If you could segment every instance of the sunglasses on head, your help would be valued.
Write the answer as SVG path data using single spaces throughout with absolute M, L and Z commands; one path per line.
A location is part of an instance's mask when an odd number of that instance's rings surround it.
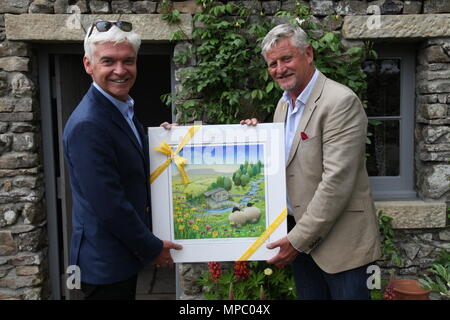
M 109 30 L 114 25 L 116 26 L 123 31 L 128 32 L 132 31 L 132 23 L 125 21 L 117 21 L 113 22 L 107 21 L 96 21 L 98 22 L 94 22 L 90 30 L 88 37 L 92 34 L 94 27 L 100 32 L 105 32 Z

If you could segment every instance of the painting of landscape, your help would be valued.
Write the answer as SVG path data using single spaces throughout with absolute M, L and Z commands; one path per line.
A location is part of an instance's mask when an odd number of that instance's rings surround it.
M 179 155 L 187 159 L 186 172 L 189 178 L 189 184 L 183 185 L 178 169 L 172 163 L 171 174 L 173 231 L 175 240 L 205 239 L 248 238 L 260 236 L 266 228 L 266 208 L 264 164 L 264 144 L 246 144 L 234 145 L 196 146 L 185 146 Z

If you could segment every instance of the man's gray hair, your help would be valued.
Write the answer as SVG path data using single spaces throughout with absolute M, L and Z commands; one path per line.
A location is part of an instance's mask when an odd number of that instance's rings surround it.
M 261 44 L 262 52 L 263 57 L 266 58 L 266 54 L 268 50 L 272 49 L 279 41 L 286 38 L 291 39 L 293 45 L 301 50 L 302 53 L 308 45 L 308 39 L 307 35 L 304 30 L 300 27 L 296 25 L 287 23 L 289 24 L 282 24 L 278 25 L 268 32 Z
M 128 32 L 122 31 L 121 29 L 114 25 L 108 31 L 104 32 L 99 32 L 93 24 L 88 31 L 84 40 L 84 46 L 85 56 L 92 62 L 94 54 L 96 45 L 101 43 L 112 42 L 115 44 L 123 42 L 127 42 L 130 43 L 134 50 L 136 55 L 137 55 L 141 42 L 141 37 L 136 33 L 132 31 Z M 87 35 L 89 35 L 91 28 L 95 28 L 94 29 L 89 37 Z

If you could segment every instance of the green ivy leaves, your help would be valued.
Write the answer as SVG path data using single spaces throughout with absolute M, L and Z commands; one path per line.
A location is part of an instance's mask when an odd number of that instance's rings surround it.
M 251 12 L 254 12 L 258 1 L 253 2 L 254 8 L 245 8 L 233 3 L 223 4 L 209 0 L 196 0 L 202 7 L 202 12 L 195 14 L 193 18 L 194 24 L 192 35 L 192 50 L 185 50 L 174 57 L 174 61 L 185 66 L 194 56 L 198 64 L 193 68 L 187 68 L 180 77 L 182 90 L 176 94 L 163 96 L 165 103 L 175 103 L 181 122 L 196 120 L 202 120 L 212 123 L 236 123 L 244 117 L 251 117 L 262 112 L 269 116 L 274 110 L 282 91 L 269 75 L 266 64 L 261 55 L 260 43 L 269 30 L 274 26 L 269 19 L 259 18 L 255 24 L 255 15 L 251 16 Z M 369 43 L 344 49 L 339 32 L 325 31 L 324 27 L 313 22 L 310 18 L 309 7 L 297 4 L 297 10 L 293 12 L 278 12 L 276 16 L 292 17 L 291 23 L 300 23 L 310 37 L 310 43 L 314 49 L 316 67 L 328 77 L 350 87 L 363 101 L 367 87 L 365 75 L 361 69 L 361 63 L 368 54 L 375 54 Z M 180 13 L 173 9 L 162 17 L 170 23 L 176 23 Z M 185 38 L 179 30 L 172 35 L 173 40 Z M 201 102 L 188 102 L 195 97 L 201 97 Z M 260 16 L 265 15 L 261 11 Z

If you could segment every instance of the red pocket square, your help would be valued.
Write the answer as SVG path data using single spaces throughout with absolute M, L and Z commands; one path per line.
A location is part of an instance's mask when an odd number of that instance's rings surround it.
M 306 133 L 302 131 L 300 135 L 301 135 L 301 139 L 303 140 L 307 140 L 309 138 L 307 134 Z

